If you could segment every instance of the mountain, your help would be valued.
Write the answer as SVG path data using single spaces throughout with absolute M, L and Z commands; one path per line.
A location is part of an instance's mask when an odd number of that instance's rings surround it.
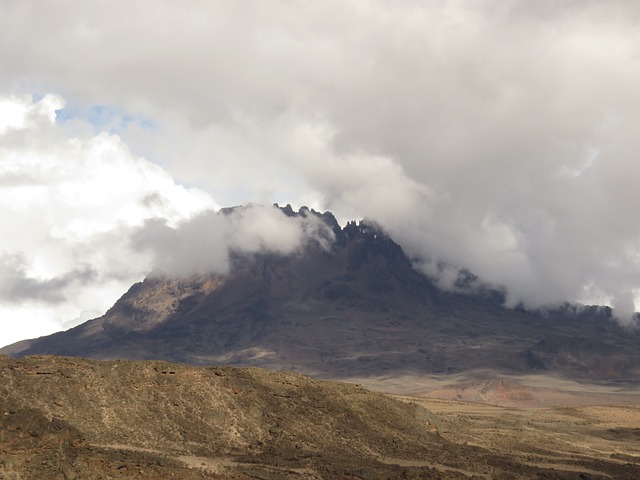
M 14 356 L 49 354 L 107 359 L 164 360 L 199 365 L 221 364 L 298 371 L 318 377 L 341 379 L 410 375 L 453 375 L 471 373 L 475 376 L 545 374 L 581 381 L 634 385 L 640 380 L 640 333 L 621 328 L 611 317 L 611 311 L 605 307 L 564 308 L 543 312 L 503 308 L 504 294 L 490 289 L 466 289 L 461 279 L 458 292 L 444 292 L 414 267 L 399 245 L 371 221 L 351 222 L 341 229 L 331 212 L 320 213 L 303 207 L 296 213 L 288 206 L 280 209 L 288 216 L 315 216 L 331 229 L 336 237 L 328 248 L 311 236 L 297 254 L 285 255 L 265 252 L 252 255 L 234 253 L 229 275 L 199 275 L 177 278 L 155 274 L 132 286 L 105 315 L 63 332 L 1 348 L 0 352 Z M 233 215 L 234 209 L 226 209 L 220 214 Z M 469 273 L 468 283 L 477 283 Z
M 38 355 L 15 360 L 0 355 L 0 479 L 44 478 L 66 480 L 149 479 L 290 480 L 417 479 L 615 479 L 628 480 L 639 478 L 640 467 L 637 429 L 629 427 L 640 417 L 637 406 L 516 411 L 504 408 L 456 404 L 452 414 L 449 402 L 430 403 L 441 412 L 434 413 L 415 401 L 370 392 L 358 385 L 314 380 L 299 374 L 230 367 L 196 367 L 159 361 L 103 361 Z

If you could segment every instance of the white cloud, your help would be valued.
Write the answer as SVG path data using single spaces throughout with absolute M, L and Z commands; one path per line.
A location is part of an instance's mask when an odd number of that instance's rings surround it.
M 3 304 L 1 344 L 20 339 L 26 328 L 40 334 L 40 324 L 48 331 L 74 318 L 83 321 L 82 312 L 104 311 L 133 283 L 146 274 L 150 266 L 148 257 L 131 252 L 127 239 L 118 235 L 124 230 L 142 225 L 146 218 L 163 218 L 171 224 L 190 217 L 200 211 L 218 207 L 209 195 L 196 189 L 187 189 L 176 184 L 170 176 L 159 167 L 141 158 L 134 157 L 118 137 L 102 133 L 92 137 L 65 138 L 65 131 L 55 123 L 55 112 L 65 104 L 60 97 L 48 95 L 38 101 L 25 97 L 8 97 L 1 100 L 4 129 L 0 133 L 0 229 L 3 233 L 0 243 L 0 300 Z M 29 308 L 34 310 L 33 320 L 27 320 Z

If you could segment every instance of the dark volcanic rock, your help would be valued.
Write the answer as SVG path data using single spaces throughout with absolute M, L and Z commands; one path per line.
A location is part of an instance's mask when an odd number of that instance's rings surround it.
M 546 336 L 525 352 L 523 356 L 534 370 L 553 371 L 561 372 L 568 376 L 573 376 L 587 378 L 636 378 L 640 372 L 636 351 L 633 345 L 625 344 L 624 339 L 617 342 L 604 340 L 598 337 L 588 338 L 582 337 Z

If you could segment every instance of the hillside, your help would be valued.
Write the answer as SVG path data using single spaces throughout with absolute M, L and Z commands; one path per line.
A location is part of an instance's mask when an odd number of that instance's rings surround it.
M 511 448 L 503 450 L 476 443 L 473 420 L 434 414 L 417 403 L 373 393 L 355 385 L 314 380 L 298 374 L 226 367 L 193 367 L 162 362 L 101 361 L 43 356 L 12 359 L 0 356 L 0 478 L 102 479 L 119 478 L 165 479 L 169 478 L 270 479 L 373 479 L 415 478 L 432 479 L 496 478 L 631 479 L 640 474 L 635 455 L 640 451 L 627 442 L 636 442 L 633 431 L 625 432 L 627 444 L 611 443 L 615 449 L 623 445 L 625 455 L 612 458 L 593 453 L 560 460 L 556 443 L 550 451 L 545 451 L 543 442 L 523 456 Z M 491 438 L 484 433 L 500 427 L 517 434 L 506 416 L 496 423 L 485 426 L 478 439 Z

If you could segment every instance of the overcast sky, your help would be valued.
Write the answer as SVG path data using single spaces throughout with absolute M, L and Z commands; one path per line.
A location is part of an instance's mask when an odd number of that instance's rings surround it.
M 101 314 L 133 283 L 158 266 L 184 271 L 194 266 L 226 270 L 226 250 L 236 241 L 248 250 L 267 248 L 289 253 L 312 226 L 281 219 L 270 210 L 251 209 L 241 222 L 222 221 L 211 213 L 223 205 L 281 203 L 332 210 L 341 221 L 366 217 L 376 220 L 432 275 L 437 261 L 468 268 L 486 281 L 509 289 L 508 304 L 534 308 L 567 300 L 614 305 L 621 321 L 628 321 L 640 297 L 640 134 L 640 3 L 634 0 L 566 0 L 370 1 L 352 0 L 294 1 L 48 0 L 1 0 L 0 13 L 0 345 L 65 329 Z M 450 268 L 438 279 L 444 288 L 456 274 Z M 206 258 L 194 261 L 194 250 Z

